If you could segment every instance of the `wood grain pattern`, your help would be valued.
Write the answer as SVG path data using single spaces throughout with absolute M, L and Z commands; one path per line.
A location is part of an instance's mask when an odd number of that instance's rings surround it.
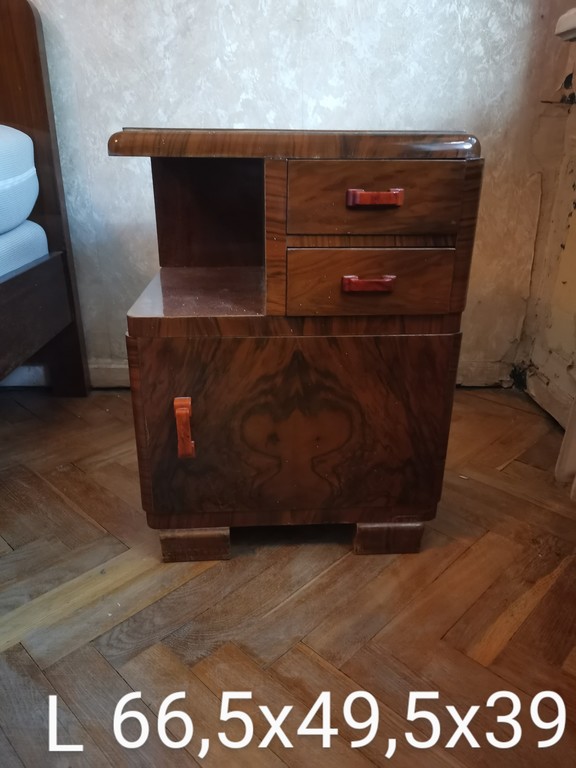
M 457 562 L 454 567 L 445 572 L 421 595 L 409 603 L 403 611 L 383 628 L 371 641 L 371 646 L 392 654 L 415 670 L 422 669 L 427 660 L 434 651 L 434 642 L 442 637 L 453 625 L 456 619 L 477 601 L 494 580 L 500 576 L 520 552 L 520 547 L 506 539 L 490 532 L 475 543 Z M 405 643 L 405 637 L 410 637 L 410 644 Z M 446 595 L 450 595 L 450 600 L 446 600 Z
M 230 547 L 230 527 L 214 527 L 210 528 L 178 529 L 170 529 L 158 532 L 162 550 L 162 558 L 164 562 L 182 562 L 198 560 L 218 560 L 229 559 L 231 554 Z
M 129 567 L 123 575 L 121 562 L 113 557 L 107 562 L 104 571 L 108 568 L 116 573 L 116 578 L 109 582 L 104 594 L 99 594 L 92 598 L 87 594 L 86 602 L 67 615 L 61 614 L 56 622 L 44 625 L 37 629 L 29 628 L 22 642 L 41 668 L 46 668 L 92 641 L 98 636 L 137 614 L 152 602 L 175 590 L 211 566 L 205 563 L 176 564 L 165 566 L 157 556 L 157 545 L 155 541 L 156 547 L 140 550 L 142 560 L 146 559 L 144 555 L 151 551 L 155 558 L 155 564 L 152 568 L 142 567 L 138 560 L 131 575 Z M 56 589 L 53 596 L 57 599 L 61 594 Z M 97 573 L 92 572 L 93 581 L 98 579 Z
M 0 474 L 0 534 L 14 547 L 22 546 L 40 536 L 55 533 L 65 545 L 71 547 L 82 546 L 96 540 L 105 535 L 105 531 L 95 521 L 91 521 L 77 515 L 71 505 L 64 499 L 41 477 L 26 467 L 20 466 L 3 470 Z
M 347 521 L 345 509 L 395 507 L 392 517 L 402 516 L 402 508 L 430 510 L 439 498 L 441 470 L 449 423 L 444 412 L 429 418 L 452 387 L 451 359 L 458 336 L 429 337 L 255 339 L 139 340 L 142 408 L 145 415 L 148 459 L 152 481 L 153 507 L 147 510 L 153 527 L 187 527 L 193 519 L 202 528 L 202 515 L 213 515 L 213 524 L 230 525 L 226 521 L 233 511 L 235 524 L 242 525 L 240 513 L 257 513 L 261 522 L 282 523 L 282 511 L 323 509 L 322 521 Z M 166 419 L 166 408 L 178 396 L 191 396 L 195 405 L 196 459 L 192 462 L 177 461 L 174 421 Z M 238 383 L 232 400 L 224 372 L 234 370 Z M 427 386 L 421 389 L 419 368 L 425 363 Z
M 180 709 L 188 714 L 193 721 L 195 730 L 199 734 L 216 734 L 223 726 L 218 716 L 220 711 L 220 695 L 211 691 L 196 677 L 188 665 L 182 662 L 179 657 L 163 644 L 157 644 L 120 667 L 122 676 L 135 690 L 142 690 L 145 703 L 156 713 L 161 703 L 166 697 L 174 692 L 173 681 L 178 679 L 180 687 L 184 690 L 194 692 L 194 696 L 178 702 Z M 260 749 L 254 742 L 234 753 L 234 768 L 281 768 L 286 765 L 282 760 L 269 750 Z M 229 763 L 231 752 L 217 739 L 212 739 L 209 752 L 200 763 L 207 768 L 219 768 Z M 229 721 L 226 732 L 230 739 L 240 741 L 243 737 L 243 725 L 237 721 Z M 196 745 L 192 743 L 187 749 L 193 755 L 199 753 Z M 172 727 L 177 728 L 177 723 Z
M 458 161 L 400 161 L 390 160 L 368 161 L 344 161 L 293 160 L 288 162 L 288 202 L 287 233 L 293 234 L 447 234 L 457 232 L 460 218 L 460 192 L 463 184 L 466 164 Z M 405 187 L 405 203 L 400 207 L 373 207 L 349 208 L 346 204 L 346 190 L 351 187 L 376 189 L 391 186 Z
M 140 353 L 138 341 L 127 335 L 126 339 L 133 412 L 138 461 L 141 498 L 142 506 L 145 510 L 153 507 L 153 493 L 149 455 L 147 448 L 147 429 L 145 412 L 141 391 L 142 379 L 140 365 Z
M 0 378 L 2 378 L 40 349 L 70 324 L 72 318 L 64 278 L 63 254 L 56 253 L 39 261 L 26 269 L 19 270 L 17 274 L 9 273 L 0 277 Z M 36 311 L 31 311 L 31 307 L 42 308 L 42 322 L 38 322 L 38 315 Z
M 334 131 L 279 131 L 225 130 L 155 129 L 127 128 L 109 137 L 108 150 L 110 155 L 165 157 L 246 157 L 282 159 L 304 157 L 331 158 L 391 158 L 396 157 L 411 158 L 460 158 L 465 159 L 480 156 L 480 144 L 476 138 L 463 132 L 446 133 Z
M 395 522 L 393 523 L 357 523 L 353 545 L 353 549 L 356 554 L 407 553 L 419 552 L 425 524 L 413 522 Z M 432 517 L 435 513 L 435 506 L 431 512 L 425 517 Z
M 429 588 L 430 584 L 464 552 L 472 540 L 463 538 L 453 539 L 428 527 L 424 534 L 421 552 L 416 556 L 388 556 L 385 568 L 366 585 L 359 602 L 356 592 L 352 590 L 348 593 L 343 603 L 334 608 L 304 636 L 303 642 L 333 666 L 339 667 L 363 647 L 396 615 L 400 614 L 410 601 Z
M 109 139 L 110 154 L 151 156 L 161 271 L 128 313 L 129 341 L 143 497 L 150 525 L 160 529 L 165 559 L 181 559 L 186 551 L 208 557 L 220 550 L 228 555 L 228 527 L 266 524 L 356 523 L 356 552 L 413 550 L 422 535 L 421 521 L 433 517 L 439 494 L 458 352 L 459 310 L 451 312 L 455 243 L 460 243 L 459 259 L 469 262 L 480 176 L 466 175 L 468 161 L 481 166 L 478 141 L 464 134 L 124 129 Z M 173 465 L 173 427 L 163 400 L 188 397 L 201 404 L 194 462 Z M 346 275 L 356 275 L 367 290 L 344 292 Z M 424 375 L 433 397 L 415 394 Z M 375 280 L 393 284 L 393 290 L 375 293 Z M 460 263 L 456 291 L 461 291 L 465 267 Z M 465 216 L 466 234 L 459 235 L 461 214 Z M 239 384 L 232 394 L 226 377 Z M 398 334 L 376 343 L 376 335 Z M 450 342 L 440 340 L 445 333 L 455 334 Z
M 193 672 L 214 694 L 222 690 L 242 690 L 247 678 L 252 682 L 253 700 L 244 702 L 244 711 L 248 713 L 254 721 L 257 738 L 262 740 L 269 729 L 257 709 L 260 704 L 268 706 L 272 712 L 279 713 L 290 695 L 289 689 L 285 688 L 279 680 L 267 674 L 247 655 L 230 643 L 223 647 L 209 658 L 196 665 Z M 296 737 L 296 727 L 304 718 L 307 710 L 299 699 L 291 697 L 293 712 L 285 724 L 284 731 L 293 745 L 291 749 L 284 749 L 276 738 L 270 746 L 271 750 L 285 761 L 287 765 L 297 768 L 304 765 L 314 768 L 326 765 L 326 753 L 318 743 L 314 745 Z M 357 750 L 351 750 L 341 737 L 335 736 L 331 742 L 330 759 L 332 765 L 345 765 L 350 768 L 370 768 L 373 764 Z
M 462 311 L 465 307 L 476 225 L 483 171 L 483 160 L 471 160 L 465 164 L 465 175 L 462 195 L 461 222 L 457 237 L 454 279 L 454 287 L 451 304 L 451 311 Z
M 381 249 L 349 249 L 289 249 L 287 256 L 288 279 L 287 302 L 287 314 L 298 316 L 331 315 L 346 316 L 357 316 L 366 314 L 383 315 L 410 315 L 443 314 L 449 309 L 452 280 L 454 252 L 448 249 L 395 250 Z M 343 276 L 353 274 L 364 280 L 392 274 L 396 278 L 388 293 L 367 292 L 360 295 L 343 292 L 341 283 Z
M 0 580 L 0 613 L 7 613 L 74 578 L 86 570 L 106 562 L 127 549 L 115 537 L 107 535 L 86 545 L 77 547 L 72 550 L 63 547 L 65 552 L 60 551 L 56 557 L 51 548 L 45 545 L 37 556 L 36 568 L 29 569 L 25 576 L 14 580 L 8 585 Z M 29 559 L 31 552 L 25 553 Z M 34 542 L 27 546 L 30 549 Z M 51 538 L 59 541 L 55 536 Z
M 358 733 L 343 716 L 343 705 L 346 698 L 358 690 L 354 681 L 302 644 L 298 644 L 271 665 L 270 670 L 274 677 L 295 694 L 306 706 L 311 707 L 317 699 L 318 691 L 325 690 L 330 691 L 333 704 L 333 723 L 347 742 L 356 741 Z M 360 750 L 377 766 L 381 764 L 388 750 L 389 739 L 397 739 L 397 748 L 393 757 L 394 764 L 402 768 L 414 768 L 417 764 L 414 751 L 405 740 L 406 720 L 379 699 L 378 703 L 379 713 L 379 728 L 374 740 Z M 463 765 L 454 759 L 449 752 L 438 745 L 425 751 L 425 768 L 459 768 Z M 426 725 L 416 720 L 411 726 L 423 741 L 427 736 L 425 732 Z
M 25 766 L 50 765 L 51 756 L 47 748 L 48 724 L 48 696 L 58 693 L 38 668 L 31 657 L 18 645 L 0 656 L 0 725 Z M 99 768 L 111 765 L 87 732 L 83 729 L 77 718 L 66 703 L 59 697 L 57 724 L 60 743 L 69 744 L 84 744 L 84 753 L 78 755 L 77 765 L 81 768 Z M 10 757 L 9 753 L 0 752 L 2 763 Z M 27 685 L 20 685 L 25 678 Z
M 95 647 L 114 666 L 122 665 L 153 645 L 184 627 L 190 622 L 224 600 L 236 590 L 241 590 L 261 574 L 266 572 L 280 561 L 289 561 L 294 550 L 293 539 L 277 542 L 268 542 L 267 546 L 254 547 L 254 541 L 249 541 L 241 550 L 240 555 L 228 561 L 218 562 L 195 578 L 150 604 L 138 613 L 118 623 L 112 628 L 102 634 L 95 643 Z
M 192 664 L 208 656 L 226 641 L 251 636 L 263 626 L 272 626 L 277 620 L 277 630 L 283 634 L 290 616 L 297 617 L 289 608 L 293 607 L 301 590 L 307 590 L 312 582 L 323 577 L 326 571 L 338 566 L 339 562 L 349 554 L 349 547 L 345 545 L 341 529 L 329 538 L 315 527 L 305 536 L 292 536 L 293 546 L 275 548 L 275 557 L 268 565 L 243 583 L 232 593 L 223 595 L 219 601 L 197 612 L 195 616 L 163 640 L 163 644 L 170 648 L 187 664 Z M 371 572 L 375 564 L 364 560 L 363 568 Z M 288 611 L 275 610 L 286 600 Z M 233 626 L 234 632 L 228 631 Z
M 1 639 L 0 648 L 4 650 L 23 640 L 31 633 L 41 634 L 44 629 L 57 625 L 74 614 L 79 608 L 92 601 L 98 600 L 104 594 L 158 566 L 158 558 L 156 554 L 135 549 L 118 555 L 108 562 L 106 568 L 94 567 L 55 589 L 41 595 L 35 599 L 0 617 L 0 631 Z
M 152 173 L 160 265 L 175 267 L 189 266 L 202 267 L 242 266 L 253 267 L 264 266 L 264 163 L 258 159 L 152 158 Z
M 165 762 L 166 749 L 157 737 L 148 739 L 145 749 L 126 749 L 113 737 L 112 720 L 116 705 L 123 695 L 131 693 L 131 689 L 121 676 L 106 663 L 94 648 L 86 647 L 70 655 L 65 659 L 51 667 L 46 673 L 48 678 L 74 710 L 80 722 L 101 751 L 112 764 L 138 768 L 155 768 Z M 170 754 L 170 765 L 180 768 L 198 765 L 189 753 L 173 749 Z M 150 724 L 151 733 L 158 732 L 156 718 L 149 708 L 139 700 L 134 700 L 130 702 L 130 710 L 141 712 Z M 123 733 L 128 740 L 133 741 L 140 736 L 140 726 L 134 718 L 127 718 L 123 725 Z
M 287 161 L 266 161 L 265 166 L 265 204 L 266 262 L 266 314 L 272 316 L 285 315 L 286 311 L 286 241 Z
M 265 316 L 259 314 L 262 310 L 261 272 L 257 269 L 242 270 L 242 276 L 237 268 L 214 269 L 209 275 L 204 268 L 170 268 L 164 267 L 152 280 L 128 312 L 128 330 L 131 337 L 177 338 L 226 336 L 243 337 L 282 336 L 319 336 L 402 334 L 430 334 L 459 332 L 460 318 L 458 314 L 435 315 L 354 316 L 298 317 Z M 197 293 L 200 286 L 203 294 Z

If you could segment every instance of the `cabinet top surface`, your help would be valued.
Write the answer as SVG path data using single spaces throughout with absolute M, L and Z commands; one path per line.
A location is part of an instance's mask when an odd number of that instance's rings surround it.
M 110 136 L 108 144 L 109 154 L 117 156 L 176 157 L 243 157 L 279 159 L 376 159 L 380 158 L 435 159 L 475 159 L 481 156 L 480 144 L 477 138 L 465 132 L 380 132 L 358 131 L 286 131 L 264 130 L 211 130 L 127 128 Z

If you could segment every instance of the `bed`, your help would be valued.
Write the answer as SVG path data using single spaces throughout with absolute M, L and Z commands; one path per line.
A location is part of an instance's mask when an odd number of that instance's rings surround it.
M 34 249 L 26 253 L 28 240 L 19 239 L 13 253 L 9 238 L 2 238 L 3 249 L 0 267 L 0 380 L 23 363 L 43 365 L 47 368 L 50 385 L 56 395 L 86 395 L 88 388 L 88 376 L 61 176 L 41 22 L 37 10 L 26 0 L 0 0 L 0 125 L 23 132 L 32 139 L 39 194 L 26 224 Z M 47 247 L 40 246 L 42 230 L 45 234 Z

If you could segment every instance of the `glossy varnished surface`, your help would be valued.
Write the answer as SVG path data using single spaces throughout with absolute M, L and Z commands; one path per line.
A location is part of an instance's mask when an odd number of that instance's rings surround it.
M 455 252 L 451 249 L 396 250 L 392 249 L 349 249 L 289 249 L 287 258 L 288 270 L 287 311 L 288 315 L 405 315 L 443 314 L 449 310 Z M 394 281 L 389 292 L 346 293 L 342 289 L 342 277 L 351 274 L 357 275 L 360 279 L 377 278 L 386 275 L 393 277 Z
M 195 268 L 163 267 L 128 312 L 129 321 L 141 318 L 174 318 L 240 316 L 261 315 L 263 311 L 263 271 L 258 268 L 221 267 L 217 268 L 199 267 Z
M 189 158 L 152 158 L 152 170 L 160 266 L 228 267 L 243 266 L 249 267 L 264 266 L 264 168 L 263 161 L 245 158 L 223 159 Z
M 152 508 L 148 508 L 150 524 L 159 528 L 195 526 L 324 522 L 395 519 L 404 515 L 422 519 L 424 509 L 432 511 L 439 497 L 442 465 L 449 426 L 449 400 L 453 385 L 455 356 L 459 342 L 459 335 L 325 338 L 319 337 L 258 339 L 137 339 L 140 376 L 138 397 L 146 426 L 145 450 L 151 478 Z M 196 459 L 178 459 L 176 428 L 171 406 L 175 396 L 191 397 Z M 422 371 L 426 371 L 426 383 L 422 386 Z
M 296 160 L 288 162 L 288 203 L 287 230 L 289 234 L 429 234 L 433 233 L 448 234 L 457 232 L 460 216 L 461 194 L 466 164 L 460 161 L 418 160 L 353 160 L 335 160 L 329 161 Z M 373 192 L 402 187 L 405 202 L 399 206 L 370 206 L 351 207 L 347 205 L 347 190 L 358 188 Z
M 152 280 L 128 312 L 128 330 L 132 337 L 260 336 L 319 335 L 323 336 L 391 334 L 429 334 L 458 332 L 459 314 L 415 315 L 334 316 L 316 317 L 263 315 L 263 287 L 262 273 L 259 269 L 221 268 L 217 269 L 197 268 L 171 268 L 163 267 Z
M 468 158 L 480 156 L 480 145 L 476 138 L 465 133 L 366 132 L 296 131 L 210 130 L 127 128 L 111 136 L 108 145 L 110 155 L 165 157 L 243 157 L 266 158 L 322 158 L 326 159 L 357 158 Z

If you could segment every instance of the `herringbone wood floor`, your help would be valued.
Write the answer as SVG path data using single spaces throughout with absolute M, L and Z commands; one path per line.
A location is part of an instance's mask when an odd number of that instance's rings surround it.
M 576 508 L 551 476 L 562 432 L 524 396 L 508 391 L 481 390 L 457 393 L 443 499 L 438 518 L 429 526 L 419 555 L 358 557 L 350 554 L 350 530 L 339 528 L 241 530 L 233 541 L 233 560 L 219 563 L 160 564 L 156 534 L 147 528 L 140 507 L 129 393 L 95 392 L 87 400 L 59 400 L 35 391 L 0 393 L 0 766 L 251 766 L 392 766 L 398 768 L 545 766 L 567 768 L 576 762 Z M 558 691 L 567 707 L 568 724 L 558 745 L 539 750 L 536 743 L 554 733 L 531 726 L 530 703 L 538 691 Z M 186 749 L 169 749 L 157 738 L 156 721 L 163 698 L 180 690 L 187 695 L 170 706 L 192 716 L 196 732 Z M 112 716 L 119 699 L 134 690 L 143 697 L 126 706 L 144 713 L 152 728 L 142 749 L 126 749 L 113 737 Z M 364 748 L 352 749 L 349 743 L 366 735 L 346 722 L 342 705 L 351 692 L 365 690 L 379 701 L 378 736 Z M 218 731 L 240 740 L 243 724 L 219 720 L 221 691 L 253 691 L 253 699 L 230 704 L 252 716 L 255 736 L 246 748 L 231 750 L 219 743 Z M 331 723 L 339 732 L 323 750 L 319 736 L 298 736 L 295 731 L 322 691 L 331 692 Z M 438 716 L 442 734 L 436 746 L 421 750 L 407 744 L 405 731 L 424 742 L 432 731 L 426 719 L 406 722 L 409 694 L 416 691 L 439 691 L 439 698 L 418 703 Z M 502 742 L 512 738 L 515 727 L 495 720 L 512 709 L 508 700 L 486 707 L 490 695 L 507 690 L 519 696 L 522 739 L 512 750 L 490 747 L 484 734 L 493 731 Z M 48 696 L 58 695 L 58 743 L 84 745 L 83 753 L 48 753 Z M 293 707 L 279 726 L 293 745 L 290 749 L 274 734 L 265 750 L 257 746 L 287 704 Z M 538 710 L 544 720 L 555 719 L 554 701 L 545 699 Z M 183 737 L 182 723 L 176 717 L 167 723 L 172 740 Z M 361 700 L 351 708 L 355 718 L 363 721 L 370 712 Z M 136 739 L 140 730 L 133 719 L 125 724 L 125 738 Z M 211 739 L 207 756 L 200 760 L 201 738 Z M 392 759 L 385 757 L 391 737 L 398 740 Z M 464 721 L 454 746 L 445 746 Z M 470 746 L 467 729 L 481 746 Z M 259 707 L 269 707 L 269 720 Z

